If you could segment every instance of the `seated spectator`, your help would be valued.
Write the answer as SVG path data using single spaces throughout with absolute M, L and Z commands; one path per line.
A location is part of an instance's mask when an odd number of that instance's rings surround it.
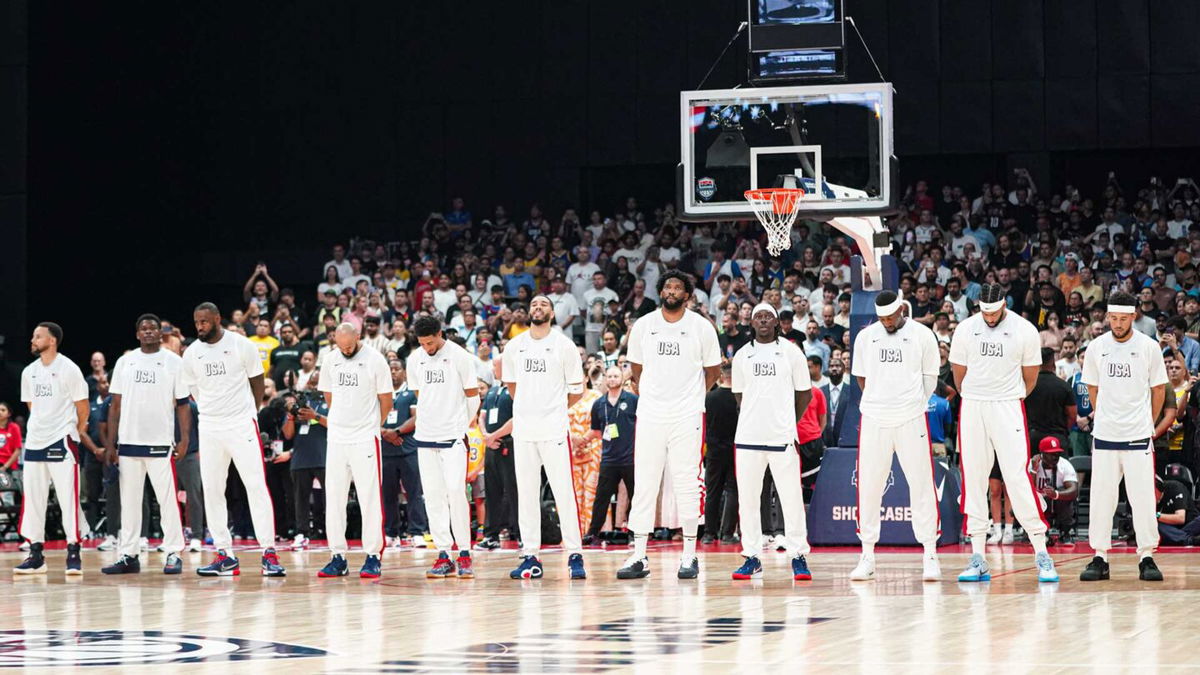
M 1038 446 L 1039 453 L 1030 460 L 1028 470 L 1034 479 L 1036 489 L 1044 505 L 1044 512 L 1047 518 L 1059 532 L 1058 544 L 1074 544 L 1073 530 L 1075 522 L 1074 509 L 1079 487 L 1076 471 L 1069 461 L 1062 456 L 1064 449 L 1061 438 L 1054 436 L 1048 436 L 1039 441 Z
M 1184 484 L 1174 480 L 1164 480 L 1156 475 L 1155 493 L 1157 501 L 1158 529 L 1162 544 L 1194 546 L 1200 543 L 1200 515 Z

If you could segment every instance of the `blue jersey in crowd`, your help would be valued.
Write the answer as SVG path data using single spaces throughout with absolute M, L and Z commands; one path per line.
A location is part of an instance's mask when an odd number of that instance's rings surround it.
M 1085 416 L 1092 413 L 1093 410 L 1087 387 L 1082 381 L 1082 373 L 1076 373 L 1069 378 L 1068 382 L 1073 392 L 1076 404 L 1077 412 L 1077 416 Z M 1072 424 L 1072 430 L 1079 430 L 1078 425 Z
M 935 393 L 931 395 L 927 405 L 927 419 L 931 443 L 945 443 L 947 431 L 953 422 L 953 417 L 949 401 Z

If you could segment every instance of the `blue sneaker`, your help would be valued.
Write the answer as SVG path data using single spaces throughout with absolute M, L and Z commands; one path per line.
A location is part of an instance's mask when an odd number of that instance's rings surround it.
M 65 570 L 65 575 L 81 575 L 82 571 L 80 549 L 80 543 L 76 543 L 67 545 L 67 552 Z
M 970 559 L 967 567 L 958 575 L 958 581 L 963 582 L 981 582 L 990 580 L 990 569 L 983 555 L 979 554 L 973 554 Z
M 518 567 L 510 572 L 510 578 L 515 579 L 537 579 L 543 577 L 543 567 L 539 560 L 533 555 L 523 557 L 522 561 Z
M 43 552 L 44 543 L 32 543 L 29 548 L 29 554 L 25 560 L 14 568 L 14 574 L 20 575 L 29 574 L 45 574 L 46 568 Z
M 792 559 L 792 563 L 793 579 L 797 581 L 806 580 L 811 580 L 812 576 L 807 564 L 806 559 L 804 555 L 799 555 Z
M 167 556 L 164 564 L 163 573 L 167 575 L 177 575 L 182 573 L 183 566 L 180 556 L 176 553 L 172 553 Z
M 375 579 L 381 577 L 381 561 L 378 555 L 368 555 L 359 573 L 360 578 Z
M 140 562 L 136 556 L 130 556 L 122 555 L 116 562 L 101 569 L 102 574 L 112 575 L 136 573 L 140 572 Z
M 737 580 L 745 580 L 761 578 L 762 574 L 762 568 L 761 563 L 757 556 L 745 557 L 743 564 L 732 573 L 732 579 Z
M 426 573 L 426 578 L 445 578 L 455 573 L 455 567 L 453 562 L 446 551 L 441 551 L 433 566 Z
M 330 560 L 317 574 L 318 578 L 330 578 L 346 576 L 348 573 L 348 566 L 346 560 L 342 555 L 338 554 L 332 556 Z
M 236 576 L 240 575 L 240 568 L 239 561 L 235 558 L 228 556 L 224 550 L 218 550 L 212 563 L 197 569 L 197 574 L 201 576 Z
M 280 563 L 278 556 L 274 548 L 269 548 L 264 551 L 261 564 L 262 568 L 262 576 L 273 577 L 281 577 L 286 576 L 286 571 Z
M 1059 576 L 1055 568 L 1053 561 L 1047 552 L 1037 553 L 1035 560 L 1038 570 L 1038 578 L 1039 582 L 1059 582 Z
M 586 573 L 583 558 L 580 553 L 570 554 L 568 561 L 568 565 L 571 579 L 575 580 L 586 579 Z

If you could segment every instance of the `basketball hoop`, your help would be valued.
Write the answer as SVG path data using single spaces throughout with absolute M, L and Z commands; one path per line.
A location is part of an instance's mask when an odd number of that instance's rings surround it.
M 745 190 L 744 196 L 751 206 L 768 235 L 767 250 L 773 256 L 778 256 L 785 250 L 791 247 L 790 230 L 797 216 L 799 203 L 806 191 L 799 188 L 769 188 Z

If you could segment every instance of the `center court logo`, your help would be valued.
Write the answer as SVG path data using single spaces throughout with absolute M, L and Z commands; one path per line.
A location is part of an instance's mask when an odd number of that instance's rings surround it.
M 305 646 L 236 638 L 212 637 L 156 631 L 121 631 L 9 630 L 0 632 L 0 668 L 60 668 L 102 666 L 109 667 L 160 664 L 202 663 L 323 657 L 329 655 L 327 651 Z

